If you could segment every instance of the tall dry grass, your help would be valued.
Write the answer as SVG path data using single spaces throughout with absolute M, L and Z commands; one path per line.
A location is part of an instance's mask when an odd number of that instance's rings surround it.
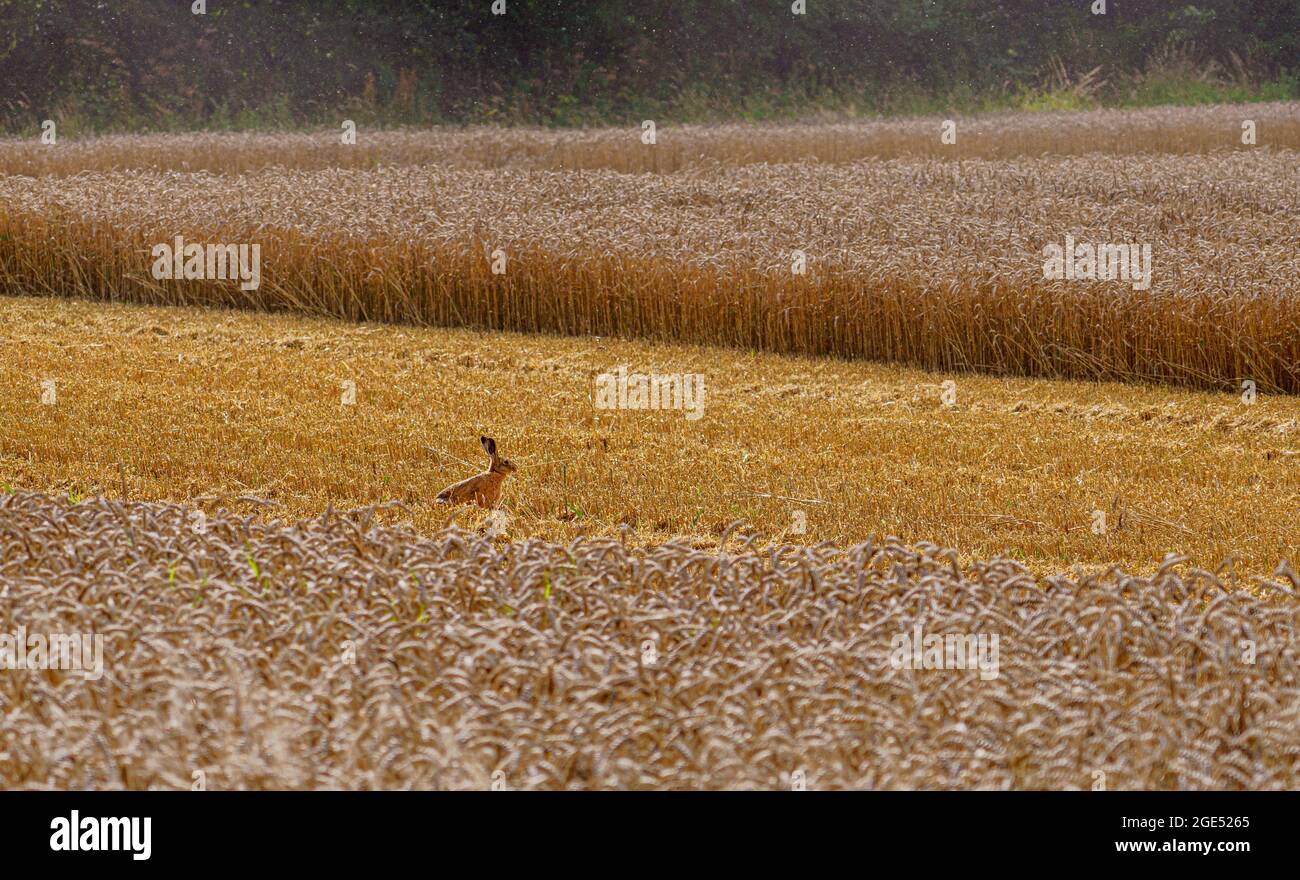
M 670 173 L 693 167 L 796 162 L 841 163 L 890 158 L 1005 159 L 1034 156 L 1178 154 L 1191 155 L 1242 149 L 1300 149 L 1300 102 L 1034 113 L 1009 112 L 956 118 L 957 142 L 945 145 L 939 138 L 943 118 L 872 119 L 776 125 L 677 125 L 659 119 L 653 146 L 641 142 L 641 119 L 629 120 L 625 127 L 577 130 L 475 127 L 427 130 L 359 131 L 356 145 L 340 144 L 341 130 L 311 133 L 215 133 L 112 136 L 42 145 L 37 137 L 0 139 L 0 174 L 39 175 L 134 169 L 238 173 L 274 167 L 309 170 L 435 164 L 484 169 L 514 167 L 541 170 L 595 170 Z M 1243 120 L 1256 122 L 1257 146 L 1244 147 L 1241 137 Z
M 1001 161 L 894 160 L 841 165 L 717 166 L 667 175 L 416 167 L 312 171 L 268 170 L 240 176 L 142 171 L 41 178 L 0 177 L 0 290 L 167 304 L 237 305 L 361 319 L 536 332 L 629 336 L 784 352 L 897 361 L 927 368 L 1090 379 L 1142 379 L 1229 391 L 1249 379 L 1265 390 L 1300 391 L 1300 226 L 1300 163 L 1292 151 L 1210 155 L 1047 158 Z M 1155 278 L 1149 291 L 1134 290 L 1129 282 L 1044 281 L 1042 248 L 1068 235 L 1081 242 L 1150 244 Z M 260 289 L 244 293 L 232 282 L 154 280 L 150 249 L 181 234 L 190 243 L 259 243 L 263 275 Z M 809 257 L 806 275 L 791 272 L 796 250 Z M 493 254 L 505 254 L 505 274 L 492 274 Z

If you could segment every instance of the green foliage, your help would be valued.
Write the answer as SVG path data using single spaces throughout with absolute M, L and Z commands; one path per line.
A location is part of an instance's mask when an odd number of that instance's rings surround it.
M 1086 0 L 918 0 L 908 3 L 808 0 L 806 15 L 793 15 L 788 0 L 507 0 L 506 15 L 492 15 L 490 0 L 342 0 L 329 4 L 297 0 L 221 0 L 200 16 L 177 0 L 122 0 L 106 4 L 76 0 L 0 0 L 0 128 L 30 135 L 44 118 L 57 118 L 64 136 L 86 131 L 208 127 L 237 129 L 337 125 L 344 116 L 370 126 L 469 121 L 524 122 L 569 126 L 637 120 L 781 119 L 827 112 L 878 114 L 1018 107 L 1056 109 L 1093 105 L 1294 97 L 1300 68 L 1300 2 L 1283 0 L 1109 0 L 1107 15 L 1093 15 Z M 1052 71 L 1080 72 L 1100 67 L 1108 86 L 1085 95 L 1052 82 Z M 1149 77 L 1151 59 L 1176 46 L 1177 69 Z
M 1015 97 L 1014 104 L 1016 109 L 1031 111 L 1064 111 L 1092 109 L 1099 105 L 1096 99 L 1066 90 L 1025 89 Z

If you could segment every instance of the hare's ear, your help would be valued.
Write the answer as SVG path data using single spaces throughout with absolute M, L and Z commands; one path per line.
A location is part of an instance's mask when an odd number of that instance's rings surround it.
M 496 444 L 494 439 L 481 435 L 480 441 L 487 454 L 491 457 L 496 457 Z

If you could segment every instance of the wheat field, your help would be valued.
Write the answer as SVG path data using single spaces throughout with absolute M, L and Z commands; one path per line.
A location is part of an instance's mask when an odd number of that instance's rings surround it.
M 1298 786 L 1295 643 L 1300 617 L 1300 105 L 1292 103 L 1076 114 L 1006 114 L 956 119 L 956 144 L 941 142 L 941 118 L 765 126 L 661 127 L 648 145 L 639 126 L 572 132 L 484 129 L 366 132 L 346 147 L 336 133 L 134 135 L 79 141 L 0 140 L 0 637 L 17 629 L 102 636 L 103 677 L 56 669 L 0 677 L 0 788 L 189 788 L 199 776 L 210 789 L 1017 788 L 1289 789 Z M 1044 278 L 1044 248 L 1071 241 L 1150 246 L 1150 284 Z M 620 370 L 699 378 L 699 411 L 610 408 L 599 401 L 602 378 Z M 257 247 L 257 279 L 159 278 L 157 246 L 185 243 Z M 908 668 L 893 661 L 894 641 L 920 631 L 998 641 L 998 668 Z M 481 434 L 516 464 L 497 512 L 435 504 L 439 489 L 485 468 Z
M 520 471 L 505 482 L 506 538 L 568 541 L 582 534 L 614 536 L 645 546 L 678 537 L 699 548 L 714 547 L 728 524 L 741 519 L 774 541 L 845 546 L 877 535 L 958 548 L 966 562 L 1006 554 L 1045 576 L 1081 565 L 1093 571 L 1115 564 L 1148 575 L 1173 551 L 1203 568 L 1259 577 L 1300 554 L 1300 397 L 1263 394 L 1249 405 L 1240 396 L 1137 386 L 935 374 L 896 367 L 593 338 L 578 339 L 357 324 L 285 315 L 11 298 L 0 301 L 0 330 L 11 343 L 1 351 L 0 482 L 55 494 L 157 500 L 296 518 L 316 516 L 330 504 L 354 507 L 400 500 L 416 530 L 429 534 L 454 521 L 471 530 L 484 527 L 482 511 L 435 506 L 437 490 L 486 466 L 478 435 L 492 435 Z M 622 365 L 639 371 L 700 373 L 706 382 L 702 417 L 692 422 L 684 412 L 596 409 L 595 377 Z M 54 382 L 54 403 L 41 404 L 44 381 Z M 344 382 L 353 382 L 354 404 L 343 404 Z M 953 406 L 943 404 L 945 381 L 953 381 Z M 806 522 L 804 534 L 792 533 L 798 510 Z M 1105 515 L 1105 534 L 1094 534 L 1098 510 Z
M 948 554 L 886 542 L 757 553 L 743 544 L 723 556 L 672 543 L 641 551 L 614 539 L 498 544 L 454 529 L 425 537 L 375 524 L 376 509 L 330 512 L 294 525 L 215 515 L 198 534 L 184 506 L 90 500 L 77 503 L 22 492 L 0 497 L 0 571 L 6 573 L 0 627 L 64 628 L 101 634 L 99 670 L 0 676 L 0 702 L 7 704 L 0 782 L 4 788 L 416 789 L 689 789 L 808 788 L 1295 789 L 1300 577 L 1269 580 L 1259 598 L 1173 559 L 1149 580 L 1115 574 L 1042 584 L 1009 559 L 962 573 Z M 933 633 L 982 633 L 979 669 L 901 668 L 895 637 L 923 627 Z
M 74 175 L 85 171 L 146 170 L 235 174 L 276 167 L 303 170 L 443 165 L 475 169 L 608 170 L 629 173 L 671 173 L 697 167 L 790 163 L 852 163 L 872 159 L 922 158 L 991 160 L 1041 156 L 1176 154 L 1193 155 L 1247 149 L 1300 150 L 1300 102 L 1261 103 L 1064 112 L 1009 112 L 950 117 L 875 118 L 782 124 L 679 125 L 659 119 L 653 145 L 642 142 L 644 120 L 629 120 L 627 126 L 576 130 L 487 126 L 407 130 L 357 130 L 355 144 L 341 144 L 342 130 L 318 132 L 218 132 L 127 135 L 61 140 L 52 148 L 35 138 L 0 138 L 0 175 Z M 1256 145 L 1242 144 L 1243 122 L 1255 124 Z M 945 122 L 955 123 L 956 140 L 944 144 L 940 136 Z
M 1261 389 L 1300 392 L 1300 225 L 1300 165 L 1293 151 L 1182 156 L 1100 156 L 992 161 L 895 160 L 837 165 L 749 165 L 665 174 L 461 169 L 443 166 L 304 171 L 272 169 L 240 175 L 141 171 L 90 172 L 68 177 L 0 177 L 0 200 L 11 207 L 0 218 L 0 290 L 165 304 L 232 305 L 370 320 L 517 331 L 645 338 L 768 351 L 899 362 L 930 369 L 1068 378 L 1155 381 L 1228 391 L 1250 381 Z M 1149 290 L 1127 281 L 1044 280 L 1044 249 L 1067 238 L 1085 243 L 1140 243 L 1150 249 Z M 158 280 L 156 246 L 181 243 L 257 245 L 261 257 L 256 289 L 208 280 Z

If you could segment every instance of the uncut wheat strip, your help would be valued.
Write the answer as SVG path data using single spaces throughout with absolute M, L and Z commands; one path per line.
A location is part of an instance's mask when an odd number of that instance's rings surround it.
M 671 119 L 658 120 L 655 145 L 641 143 L 641 127 L 557 131 L 544 129 L 475 127 L 417 130 L 360 131 L 356 145 L 341 144 L 340 132 L 284 133 L 207 133 L 110 136 L 42 145 L 37 137 L 0 139 L 0 174 L 38 175 L 133 169 L 238 173 L 276 166 L 309 169 L 441 164 L 493 169 L 511 166 L 558 170 L 606 169 L 624 172 L 670 173 L 720 163 L 728 165 L 809 161 L 839 163 L 874 158 L 927 157 L 950 159 L 1001 159 L 1040 155 L 1177 153 L 1194 154 L 1244 148 L 1241 139 L 1243 120 L 1255 121 L 1258 145 L 1275 149 L 1300 149 L 1300 112 L 1296 101 L 1247 104 L 1042 113 L 1004 112 L 956 119 L 959 135 L 954 144 L 941 142 L 942 117 L 772 125 L 675 125 Z
M 982 367 L 1020 373 L 1101 370 L 1101 375 L 1219 383 L 1239 378 L 1243 365 L 1270 387 L 1288 388 L 1294 374 L 1294 298 L 1277 291 L 1288 262 L 1270 248 L 1236 255 L 1230 275 L 1209 262 L 1223 251 L 1214 241 L 1196 242 L 1190 252 L 1174 235 L 1155 242 L 1172 269 L 1146 296 L 1112 295 L 1060 284 L 1038 295 L 1037 261 L 1023 231 L 1007 232 L 993 200 L 1001 191 L 993 168 L 978 163 L 958 168 L 925 163 L 877 168 L 742 170 L 720 181 L 716 199 L 700 181 L 649 188 L 650 202 L 608 174 L 597 181 L 609 200 L 593 215 L 565 189 L 563 176 L 425 171 L 260 175 L 270 186 L 256 189 L 257 225 L 225 206 L 226 193 L 239 183 L 205 175 L 130 175 L 97 179 L 124 198 L 86 203 L 79 187 L 20 182 L 29 198 L 48 200 L 52 217 L 103 216 L 101 222 L 144 230 L 120 255 L 143 262 L 149 239 L 169 238 L 178 228 L 170 207 L 183 201 L 194 215 L 224 217 L 231 226 L 210 232 L 215 238 L 265 236 L 272 245 L 287 242 L 296 256 L 275 260 L 285 274 L 271 277 L 266 290 L 242 297 L 220 288 L 207 292 L 225 304 L 309 308 L 346 317 L 457 323 L 513 329 L 657 336 L 803 352 L 870 356 L 880 335 L 871 321 L 854 320 L 886 287 L 918 303 L 895 300 L 892 306 L 934 322 L 919 327 L 886 314 L 888 357 L 929 365 Z M 896 201 L 921 181 L 920 212 L 938 211 L 939 188 L 957 183 L 990 206 L 965 219 L 936 235 L 922 227 L 901 251 L 897 229 L 856 250 L 809 248 L 828 267 L 807 278 L 781 277 L 786 242 L 809 237 L 788 220 L 826 207 L 806 199 L 810 189 L 834 198 L 862 175 L 905 188 L 885 197 Z M 1086 200 L 1102 197 L 1066 171 L 1112 161 L 1033 164 L 1026 184 L 1041 191 L 1036 222 L 1085 229 L 1098 222 Z M 1220 228 L 1247 224 L 1219 207 L 1244 196 L 1265 209 L 1272 194 L 1283 200 L 1294 170 L 1268 196 L 1232 190 L 1191 197 L 1189 223 L 1211 215 Z M 421 185 L 462 187 L 474 196 L 475 213 L 455 218 L 456 204 L 435 198 L 432 211 L 416 207 Z M 1143 180 L 1183 199 L 1187 169 L 1164 160 L 1143 163 Z M 616 257 L 595 283 L 567 265 L 593 250 Z M 749 219 L 751 190 L 762 183 L 770 198 L 760 236 Z M 1265 168 L 1253 159 L 1203 162 L 1195 171 L 1217 173 L 1221 165 L 1258 176 Z M 970 241 L 996 246 L 970 270 L 953 262 Z M 514 253 L 515 273 L 494 279 L 485 269 L 492 252 Z M 132 208 L 113 207 L 156 189 L 165 195 Z M 1295 236 L 1280 211 L 1264 216 L 1283 235 Z M 557 310 L 559 286 L 583 304 Z M 716 320 L 720 313 L 753 317 L 735 326 Z M 961 341 L 962 327 L 986 326 L 986 333 Z M 1060 212 L 1060 195 L 1070 195 L 1077 217 Z M 956 310 L 936 314 L 925 302 L 957 303 Z M 555 283 L 556 253 L 562 274 L 576 276 L 571 284 Z M 432 301 L 435 315 L 413 312 L 412 304 Z M 537 210 L 498 212 L 521 199 Z M 320 194 L 305 205 L 296 196 L 305 186 Z M 1099 309 L 1113 331 L 1094 333 Z M 954 287 L 943 275 L 967 275 L 968 283 Z M 604 312 L 604 324 L 584 324 L 584 316 Z M 1070 324 L 1060 321 L 1062 301 L 1071 303 Z M 345 207 L 351 200 L 367 204 L 360 216 Z M 76 292 L 82 282 L 75 275 L 61 283 Z M 1232 290 L 1227 297 L 1208 293 L 1222 283 Z M 724 291 L 717 280 L 730 276 L 739 283 Z M 1186 284 L 1200 285 L 1207 292 L 1190 297 Z M 38 289 L 53 289 L 50 280 L 37 274 Z M 824 233 L 839 239 L 843 230 L 833 224 Z M 863 216 L 859 206 L 845 204 L 850 216 Z M 440 267 L 433 280 L 421 262 Z M 617 312 L 601 287 L 616 293 Z M 639 236 L 615 237 L 639 225 Z M 661 199 L 673 210 L 654 210 Z

